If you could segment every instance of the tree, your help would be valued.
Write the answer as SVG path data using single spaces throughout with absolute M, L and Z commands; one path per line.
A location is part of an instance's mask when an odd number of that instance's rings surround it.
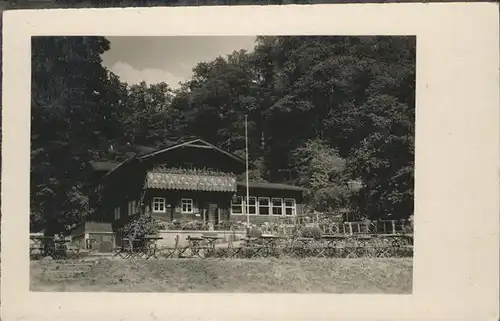
M 119 108 L 120 89 L 116 85 L 116 79 L 101 64 L 101 54 L 109 49 L 109 43 L 104 37 L 32 37 L 32 117 L 31 142 L 32 146 L 31 159 L 31 228 L 38 231 L 44 226 L 47 233 L 60 232 L 78 221 L 89 212 L 87 198 L 86 167 L 96 149 L 96 139 L 111 141 L 120 131 L 119 124 L 114 116 Z
M 123 109 L 119 116 L 119 120 L 123 127 L 124 134 L 122 144 L 143 145 L 157 147 L 163 146 L 169 129 L 167 113 L 173 99 L 173 90 L 165 83 L 152 84 L 148 86 L 144 81 L 139 84 L 131 86 L 127 89 L 123 103 Z
M 332 211 L 337 208 L 347 206 L 347 201 L 348 189 L 343 176 L 346 165 L 345 160 L 339 157 L 338 152 L 320 140 L 310 140 L 300 147 L 293 151 L 292 156 L 293 167 L 297 173 L 296 184 L 306 187 L 310 189 L 309 201 L 311 206 L 316 209 L 326 211 Z

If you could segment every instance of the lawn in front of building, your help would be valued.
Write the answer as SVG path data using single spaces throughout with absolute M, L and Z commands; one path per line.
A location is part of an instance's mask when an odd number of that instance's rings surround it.
M 30 269 L 30 291 L 113 292 L 236 292 L 312 293 L 316 292 L 329 293 L 393 293 L 397 294 L 412 293 L 413 258 L 378 258 L 328 259 L 312 258 L 303 260 L 285 259 L 207 259 L 203 260 L 193 259 L 143 260 L 101 259 L 79 274 L 66 278 L 55 278 L 54 270 L 63 270 L 64 266 L 56 261 L 32 261 Z

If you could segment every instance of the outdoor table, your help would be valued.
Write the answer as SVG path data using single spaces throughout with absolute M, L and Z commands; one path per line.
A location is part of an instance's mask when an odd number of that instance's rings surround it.
M 65 259 L 67 258 L 66 249 L 67 248 L 66 244 L 70 242 L 69 240 L 61 239 L 55 239 L 53 242 L 54 247 L 53 258 L 56 259 Z
M 246 245 L 251 245 L 259 238 L 253 237 L 245 237 L 241 239 L 245 242 Z
M 203 235 L 202 238 L 208 241 L 208 247 L 214 249 L 215 249 L 215 243 L 218 239 L 219 240 L 224 238 L 222 236 L 214 235 Z
M 413 240 L 413 235 L 411 234 L 385 234 L 387 235 L 382 235 L 390 242 L 393 252 L 394 250 L 393 255 L 398 255 L 408 248 L 412 248 Z
M 275 251 L 277 243 L 278 240 L 282 239 L 282 237 L 273 235 L 261 235 L 261 239 L 263 240 L 262 248 L 264 249 L 265 253 L 264 255 L 270 255 Z
M 157 248 L 157 241 L 163 239 L 162 237 L 154 236 L 146 236 L 138 238 L 138 240 L 143 240 L 144 242 L 143 247 L 142 249 L 146 259 L 148 259 L 152 257 L 157 258 L 158 258 L 157 253 L 158 249 Z
M 72 245 L 73 246 L 68 246 L 67 249 L 69 252 L 69 258 L 79 259 L 80 257 L 80 248 L 78 246 Z
M 294 240 L 299 243 L 300 243 L 304 246 L 308 245 L 315 240 L 313 239 L 315 238 L 305 237 L 301 237 Z
M 327 244 L 323 247 L 322 247 L 320 251 L 317 255 L 317 257 L 326 257 L 325 251 L 328 250 L 338 250 L 342 249 L 335 244 L 336 243 L 340 242 L 345 243 L 348 237 L 346 235 L 342 234 L 324 234 L 326 235 L 322 235 L 322 241 L 323 239 L 326 243 Z
M 354 236 L 355 242 L 355 256 L 366 255 L 371 254 L 370 249 L 371 249 L 369 246 L 373 239 L 371 235 L 361 234 L 359 235 Z
M 124 258 L 128 258 L 139 257 L 143 254 L 142 251 L 141 246 L 134 246 L 134 243 L 138 243 L 142 240 L 135 238 L 123 238 L 122 241 L 122 246 L 118 248 L 115 249 L 115 255 L 119 255 Z M 126 245 L 128 242 L 128 246 Z
M 208 246 L 207 249 L 208 251 L 213 253 L 214 254 L 216 253 L 215 248 L 215 244 L 217 240 L 224 239 L 222 238 L 224 237 L 216 235 L 203 235 L 202 238 L 208 242 Z
M 390 257 L 391 255 L 392 245 L 391 240 L 390 240 L 383 234 L 377 234 L 373 236 L 376 237 L 376 256 L 382 258 Z
M 52 250 L 50 248 L 50 244 L 54 239 L 54 237 L 44 236 L 30 236 L 30 240 L 32 240 L 34 244 L 30 246 L 30 256 L 32 255 L 33 251 L 38 250 L 36 251 L 40 251 L 40 256 L 45 256 L 49 251 L 49 254 L 52 254 Z
M 409 245 L 406 243 L 412 243 L 413 239 L 413 235 L 411 234 L 384 234 L 380 236 L 389 239 L 393 247 L 400 247 L 404 245 Z
M 115 254 L 112 256 L 120 256 L 120 257 L 125 259 L 129 257 L 129 253 L 127 248 L 125 246 L 125 241 L 129 241 L 128 240 L 127 238 L 123 238 L 120 246 L 114 248 Z
M 291 248 L 291 253 L 292 253 L 299 257 L 304 257 L 307 255 L 307 251 L 310 245 L 314 240 L 314 238 L 306 237 L 300 237 L 293 240 Z
M 180 255 L 189 249 L 190 253 L 189 257 L 197 256 L 201 258 L 203 258 L 202 249 L 203 248 L 202 243 L 205 240 L 201 237 L 194 237 L 188 236 L 187 239 L 189 243 L 187 247 L 180 254 Z

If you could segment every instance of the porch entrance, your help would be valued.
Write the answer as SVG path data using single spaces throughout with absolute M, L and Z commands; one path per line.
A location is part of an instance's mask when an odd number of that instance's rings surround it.
M 218 204 L 214 203 L 207 203 L 205 207 L 205 215 L 204 220 L 205 222 L 209 222 L 209 221 L 216 225 L 219 224 L 220 221 Z

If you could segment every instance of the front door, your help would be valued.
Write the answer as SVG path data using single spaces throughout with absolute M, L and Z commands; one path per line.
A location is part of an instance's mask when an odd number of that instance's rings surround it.
M 219 224 L 218 205 L 213 203 L 212 203 L 208 205 L 208 221 L 210 221 L 215 225 Z

